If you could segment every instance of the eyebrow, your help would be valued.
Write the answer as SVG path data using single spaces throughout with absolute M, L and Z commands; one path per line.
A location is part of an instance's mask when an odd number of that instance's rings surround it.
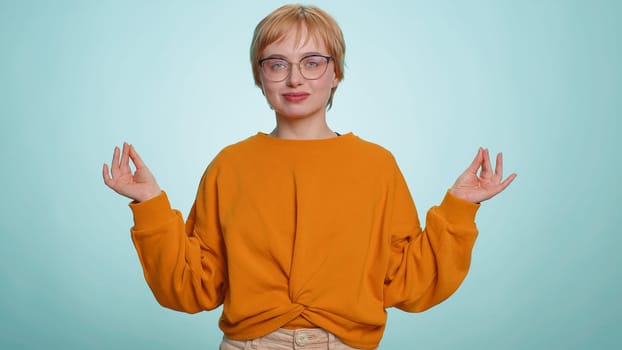
M 273 59 L 271 58 L 279 59 L 283 59 L 289 61 L 289 58 L 284 55 L 278 54 L 271 54 L 273 55 L 269 55 L 262 58 L 260 59 Z M 319 52 L 309 52 L 302 54 L 300 57 L 300 59 L 311 56 L 318 55 L 324 56 L 326 55 Z

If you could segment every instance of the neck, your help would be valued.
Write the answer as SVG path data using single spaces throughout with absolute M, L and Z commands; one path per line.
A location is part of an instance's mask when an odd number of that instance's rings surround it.
M 274 130 L 269 134 L 274 137 L 284 139 L 297 139 L 301 140 L 310 139 L 324 139 L 338 136 L 329 127 L 326 122 L 325 118 L 302 118 L 298 119 L 294 118 L 285 118 L 277 116 L 277 124 Z

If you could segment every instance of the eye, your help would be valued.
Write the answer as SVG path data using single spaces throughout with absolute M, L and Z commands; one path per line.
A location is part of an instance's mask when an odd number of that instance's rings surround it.
M 264 60 L 264 65 L 273 71 L 279 71 L 287 69 L 288 65 L 288 62 L 284 60 L 280 59 L 269 59 L 265 61 Z
M 315 69 L 321 66 L 326 62 L 324 58 L 320 56 L 311 56 L 306 58 L 302 60 L 303 66 L 307 69 Z

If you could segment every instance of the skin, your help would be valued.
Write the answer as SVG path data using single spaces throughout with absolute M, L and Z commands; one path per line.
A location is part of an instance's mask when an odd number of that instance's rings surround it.
M 137 202 L 142 202 L 157 196 L 162 192 L 155 178 L 143 161 L 132 145 L 124 142 L 122 153 L 118 147 L 115 147 L 110 168 L 105 163 L 103 167 L 103 179 L 105 184 L 120 195 L 127 197 Z M 136 170 L 132 173 L 129 162 L 131 160 L 134 165 Z
M 334 63 L 331 59 L 326 73 L 317 80 L 307 80 L 300 73 L 296 64 L 293 64 L 288 77 L 282 82 L 272 82 L 262 78 L 262 90 L 270 107 L 275 111 L 276 125 L 270 136 L 287 139 L 323 139 L 337 136 L 328 126 L 326 120 L 326 106 L 331 90 L 340 83 L 336 77 Z M 103 179 L 105 184 L 114 191 L 137 202 L 143 202 L 159 195 L 161 190 L 155 178 L 132 145 L 124 143 L 123 148 L 115 147 L 110 168 L 107 164 L 103 164 Z M 514 173 L 503 180 L 503 156 L 499 152 L 496 157 L 496 164 L 493 170 L 488 149 L 480 148 L 470 165 L 457 179 L 449 191 L 456 197 L 475 203 L 479 203 L 494 197 L 510 185 L 517 175 Z M 312 36 L 309 41 L 305 27 L 298 42 L 294 31 L 280 40 L 265 47 L 262 57 L 279 56 L 293 63 L 299 62 L 301 58 L 311 53 L 327 55 L 328 51 L 323 43 Z M 285 96 L 292 93 L 303 93 L 308 95 L 303 101 L 290 101 Z M 135 165 L 135 172 L 131 170 L 130 161 Z
M 338 85 L 340 81 L 336 78 L 334 60 L 330 61 L 327 70 L 318 80 L 307 80 L 301 74 L 296 64 L 304 57 L 310 54 L 319 54 L 328 56 L 328 51 L 324 43 L 313 36 L 309 37 L 305 27 L 301 27 L 300 40 L 296 40 L 297 32 L 292 32 L 283 38 L 267 46 L 263 51 L 261 57 L 270 57 L 275 56 L 283 58 L 292 63 L 289 74 L 285 80 L 280 82 L 273 82 L 261 77 L 262 89 L 268 103 L 275 112 L 276 120 L 276 126 L 270 135 L 275 137 L 289 139 L 320 139 L 337 136 L 329 127 L 326 121 L 326 106 L 332 89 Z M 302 101 L 290 101 L 285 96 L 292 93 L 303 93 L 309 96 Z
M 501 152 L 496 155 L 496 164 L 493 172 L 488 149 L 480 147 L 474 159 L 471 164 L 458 178 L 450 190 L 453 195 L 462 199 L 475 203 L 480 203 L 495 196 L 507 188 L 512 182 L 516 178 L 517 174 L 513 173 L 505 179 L 503 179 L 503 156 Z

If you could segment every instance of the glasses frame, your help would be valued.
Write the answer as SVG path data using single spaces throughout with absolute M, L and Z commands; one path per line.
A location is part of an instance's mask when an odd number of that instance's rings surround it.
M 272 82 L 281 82 L 287 79 L 291 74 L 294 65 L 296 65 L 301 76 L 307 80 L 317 80 L 321 78 L 326 72 L 328 68 L 329 63 L 333 58 L 330 56 L 318 54 L 313 54 L 305 56 L 300 60 L 296 63 L 291 62 L 284 58 L 271 56 L 263 58 L 258 61 L 259 66 L 262 73 L 263 77 Z M 306 59 L 311 57 L 320 57 L 326 59 L 326 65 L 324 70 L 318 77 L 314 78 L 307 78 L 303 72 L 301 68 L 301 63 Z M 281 60 L 287 63 L 287 74 L 283 78 L 278 80 L 268 79 L 264 71 L 263 64 L 266 60 L 276 59 Z

